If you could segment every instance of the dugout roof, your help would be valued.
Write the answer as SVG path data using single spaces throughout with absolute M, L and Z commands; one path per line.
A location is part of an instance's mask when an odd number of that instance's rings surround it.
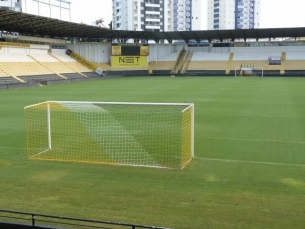
M 17 32 L 23 34 L 34 36 L 66 38 L 79 38 L 92 40 L 97 39 L 106 39 L 110 40 L 115 39 L 121 39 L 125 40 L 129 39 L 148 40 L 154 40 L 157 42 L 161 40 L 168 40 L 170 43 L 173 40 L 184 40 L 187 42 L 191 40 L 209 40 L 207 41 L 218 40 L 222 41 L 228 39 L 233 41 L 236 39 L 253 39 L 291 37 L 305 37 L 305 27 L 295 28 L 254 29 L 240 30 L 221 30 L 199 31 L 169 32 L 130 31 L 123 31 L 111 30 L 104 28 L 69 22 L 55 19 L 7 10 L 0 9 L 0 31 Z

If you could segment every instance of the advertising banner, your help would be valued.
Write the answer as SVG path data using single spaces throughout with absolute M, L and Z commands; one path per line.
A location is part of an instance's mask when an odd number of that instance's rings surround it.
M 112 46 L 112 56 L 121 56 L 122 54 L 121 46 Z
M 117 67 L 143 67 L 148 66 L 148 57 L 146 56 L 112 56 L 112 66 Z

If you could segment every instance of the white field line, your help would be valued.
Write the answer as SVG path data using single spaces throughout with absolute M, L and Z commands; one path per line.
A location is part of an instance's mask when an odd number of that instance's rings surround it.
M 280 116 L 276 114 L 265 114 L 254 112 L 250 112 L 244 111 L 240 113 L 233 113 L 235 112 L 231 110 L 217 109 L 210 109 L 198 108 L 196 114 L 200 114 L 217 115 L 239 116 L 256 117 L 273 117 L 282 118 L 297 117 L 297 115 L 284 115 Z M 211 112 L 223 112 L 221 113 L 213 113 Z
M 201 138 L 207 139 L 224 140 L 241 141 L 246 141 L 263 142 L 275 142 L 284 143 L 301 144 L 305 144 L 305 142 L 300 141 L 296 141 L 280 140 L 263 139 L 250 139 L 234 138 L 225 138 L 209 137 L 203 137 Z
M 20 131 L 22 129 L 17 129 L 19 130 L 10 131 L 3 133 L 0 134 L 0 136 L 2 136 L 6 135 Z
M 42 103 L 33 104 L 25 107 L 24 109 L 25 109 L 39 105 L 45 104 L 47 102 L 40 102 Z
M 31 158 L 33 158 L 44 153 L 49 151 L 49 149 L 48 149 L 46 150 L 45 150 L 41 152 L 31 156 Z
M 232 163 L 246 163 L 261 164 L 270 165 L 287 166 L 292 166 L 301 167 L 305 167 L 305 164 L 295 164 L 285 163 L 269 162 L 251 161 L 239 160 L 221 159 L 213 158 L 195 157 L 195 159 L 211 161 L 216 161 Z
M 280 116 L 270 115 L 258 114 L 252 113 L 254 114 L 248 113 L 218 113 L 219 114 L 214 113 L 210 112 L 212 113 L 204 112 L 196 112 L 196 115 L 209 115 L 226 116 L 231 116 L 248 117 L 270 117 L 275 118 L 273 117 L 280 118 L 289 118 L 291 117 L 292 118 L 297 116 Z
M 261 164 L 270 165 L 287 166 L 292 166 L 301 167 L 305 167 L 305 164 L 293 164 L 285 163 L 267 162 L 254 161 L 236 160 L 225 159 L 209 158 L 199 157 L 195 157 L 195 160 L 199 160 L 216 161 L 232 163 L 246 163 Z M 0 149 L 15 149 L 26 150 L 26 148 L 8 147 L 0 147 Z M 39 154 L 46 152 L 44 151 L 40 153 Z M 169 156 L 170 155 L 163 155 L 165 156 Z M 177 157 L 175 156 L 170 156 L 172 157 Z M 37 156 L 37 153 L 36 155 L 33 156 Z
M 11 149 L 22 150 L 26 150 L 26 148 L 10 147 L 1 147 L 0 145 L 0 149 Z

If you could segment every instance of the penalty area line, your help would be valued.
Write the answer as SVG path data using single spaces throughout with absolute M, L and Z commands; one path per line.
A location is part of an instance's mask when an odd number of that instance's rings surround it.
M 226 162 L 231 163 L 244 163 L 261 164 L 270 165 L 287 166 L 292 166 L 301 167 L 305 167 L 305 164 L 292 164 L 286 163 L 268 162 L 253 161 L 239 160 L 235 160 L 225 159 L 211 158 L 195 157 L 195 161 L 197 159 L 201 160 L 214 161 Z
M 33 158 L 42 154 L 46 152 L 50 151 L 50 149 L 46 149 L 48 150 L 45 150 L 41 152 L 31 156 L 31 158 Z
M 21 150 L 25 150 L 28 148 L 24 148 L 12 147 L 1 147 L 0 145 L 0 149 L 12 149 Z
M 1 133 L 0 136 L 2 136 L 6 135 L 20 131 L 22 129 L 17 129 L 17 130 L 5 132 L 6 133 Z
M 281 140 L 262 139 L 251 139 L 235 138 L 225 138 L 209 137 L 201 137 L 204 139 L 209 139 L 220 140 L 224 140 L 241 141 L 246 141 L 263 142 L 276 142 L 283 143 L 300 144 L 305 144 L 305 142 L 297 141 Z

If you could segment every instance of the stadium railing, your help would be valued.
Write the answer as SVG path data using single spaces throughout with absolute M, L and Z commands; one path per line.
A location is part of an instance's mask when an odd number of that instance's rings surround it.
M 11 229 L 12 228 L 18 228 L 17 225 L 20 225 L 20 228 L 30 227 L 33 228 L 51 228 L 60 228 L 70 226 L 74 228 L 105 228 L 107 225 L 107 229 L 116 228 L 126 228 L 136 229 L 140 228 L 153 229 L 169 229 L 169 228 L 153 226 L 141 225 L 125 223 L 104 221 L 69 217 L 58 216 L 42 214 L 23 212 L 8 210 L 0 209 L 0 229 L 2 225 L 12 225 Z M 1 219 L 5 219 L 10 221 L 1 221 Z M 43 225 L 38 223 L 43 223 L 49 225 Z M 111 226 L 111 228 L 108 227 Z

